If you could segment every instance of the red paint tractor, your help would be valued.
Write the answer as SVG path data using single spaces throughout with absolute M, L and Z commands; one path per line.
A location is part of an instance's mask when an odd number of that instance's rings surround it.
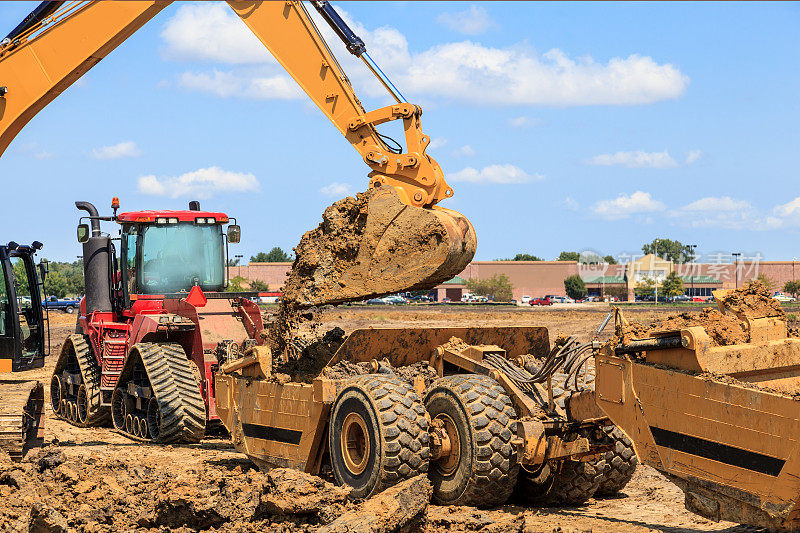
M 90 202 L 76 202 L 76 208 L 87 212 L 78 225 L 78 240 L 82 243 L 86 293 L 81 302 L 76 332 L 63 343 L 51 382 L 51 400 L 54 413 L 75 425 L 86 427 L 110 423 L 125 435 L 138 440 L 164 443 L 200 441 L 210 424 L 219 423 L 214 398 L 214 371 L 228 360 L 261 343 L 263 323 L 259 307 L 249 299 L 258 293 L 225 293 L 228 243 L 239 243 L 241 229 L 225 213 L 201 211 L 198 202 L 190 202 L 188 211 L 142 211 L 117 214 L 119 200 L 112 200 L 113 216 L 101 217 Z M 113 238 L 101 232 L 101 220 L 120 224 L 118 258 Z

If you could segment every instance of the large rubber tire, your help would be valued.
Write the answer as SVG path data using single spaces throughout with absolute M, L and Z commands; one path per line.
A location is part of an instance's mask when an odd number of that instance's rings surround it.
M 613 441 L 614 449 L 606 452 L 602 458 L 605 464 L 601 477 L 601 481 L 595 495 L 604 496 L 614 495 L 623 489 L 631 479 L 638 464 L 638 459 L 634 450 L 632 443 L 625 433 L 615 426 L 607 426 L 602 429 L 606 436 Z
M 455 375 L 436 380 L 428 391 L 425 398 L 425 406 L 432 420 L 440 419 L 454 425 L 458 443 L 453 443 L 453 449 L 461 451 L 456 458 L 447 457 L 432 463 L 429 474 L 433 487 L 433 500 L 439 505 L 466 505 L 489 507 L 504 504 L 514 490 L 519 470 L 516 453 L 512 440 L 516 434 L 516 414 L 510 399 L 498 382 L 488 377 L 476 375 Z
M 414 389 L 407 383 L 393 376 L 379 375 L 364 375 L 347 380 L 337 396 L 332 408 L 329 427 L 329 448 L 333 472 L 337 483 L 353 487 L 349 497 L 356 499 L 367 498 L 403 480 L 411 478 L 428 471 L 429 459 L 429 443 L 428 422 L 424 407 Z
M 596 492 L 602 479 L 603 461 L 575 461 L 568 459 L 562 461 L 559 469 L 554 478 L 553 483 L 546 497 L 546 502 L 555 505 L 572 506 L 581 504 L 589 500 Z

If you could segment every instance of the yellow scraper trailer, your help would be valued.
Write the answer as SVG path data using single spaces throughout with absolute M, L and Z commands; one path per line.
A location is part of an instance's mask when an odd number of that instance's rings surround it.
M 599 483 L 597 458 L 611 447 L 607 441 L 593 438 L 610 422 L 603 416 L 580 420 L 555 415 L 552 392 L 538 385 L 539 397 L 522 391 L 518 385 L 520 367 L 508 366 L 523 356 L 553 359 L 546 328 L 539 327 L 423 328 L 363 329 L 352 332 L 329 362 L 371 363 L 374 373 L 339 379 L 327 379 L 324 372 L 311 383 L 280 382 L 272 374 L 272 358 L 267 348 L 253 347 L 245 356 L 222 367 L 216 376 L 216 407 L 238 450 L 248 455 L 260 468 L 291 467 L 315 474 L 329 467 L 338 483 L 353 486 L 352 497 L 367 497 L 403 479 L 427 472 L 434 487 L 434 501 L 441 504 L 492 506 L 504 503 L 518 484 L 525 481 L 533 494 L 560 494 L 562 503 L 577 503 L 591 497 Z M 410 383 L 395 375 L 394 369 L 428 362 L 440 377 L 427 387 L 419 375 Z
M 797 446 L 800 433 L 800 403 L 795 399 L 800 383 L 800 339 L 788 337 L 786 320 L 781 317 L 755 318 L 742 317 L 747 325 L 750 343 L 716 347 L 702 327 L 690 327 L 603 348 L 596 353 L 596 394 L 598 406 L 631 438 L 641 461 L 661 471 L 684 490 L 686 508 L 708 518 L 782 530 L 793 530 L 800 527 L 797 504 L 800 493 L 800 454 Z

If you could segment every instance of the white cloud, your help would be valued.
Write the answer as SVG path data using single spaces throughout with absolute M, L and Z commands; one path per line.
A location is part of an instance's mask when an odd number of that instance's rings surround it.
M 525 116 L 518 117 L 508 119 L 508 124 L 513 127 L 520 128 L 528 126 L 530 122 L 529 118 Z
M 486 166 L 480 170 L 471 167 L 467 167 L 459 171 L 446 176 L 447 181 L 458 182 L 484 183 L 505 184 L 517 184 L 543 180 L 542 174 L 529 174 L 520 168 L 510 164 L 499 165 L 499 164 Z
M 46 160 L 54 158 L 56 153 L 45 150 L 40 151 L 34 154 L 34 158 L 38 160 Z
M 579 209 L 579 204 L 576 200 L 571 197 L 566 197 L 563 202 L 563 203 L 567 210 L 576 211 Z
M 132 141 L 126 141 L 117 144 L 93 149 L 92 152 L 92 158 L 99 160 L 104 160 L 124 158 L 138 157 L 143 154 L 142 150 L 138 147 L 136 143 Z
M 484 33 L 490 28 L 497 25 L 491 18 L 488 13 L 483 7 L 471 3 L 469 8 L 460 12 L 446 12 L 441 14 L 437 17 L 437 21 L 452 30 L 467 35 L 478 35 Z
M 467 157 L 474 156 L 475 152 L 473 148 L 469 145 L 465 145 L 460 147 L 453 151 L 453 156 L 463 157 Z
M 203 3 L 182 4 L 173 17 L 166 22 L 160 36 L 167 46 L 161 51 L 167 59 L 182 61 L 201 61 L 240 64 L 276 63 L 270 53 L 226 3 Z
M 428 150 L 432 149 L 436 149 L 445 146 L 448 142 L 448 140 L 444 138 L 438 137 L 432 139 L 427 148 Z
M 295 99 L 303 97 L 303 93 L 292 79 L 284 75 L 262 76 L 235 71 L 220 71 L 215 69 L 211 72 L 202 72 L 198 73 L 184 72 L 178 78 L 178 85 L 183 88 L 227 98 L 234 97 L 256 99 Z
M 630 195 L 620 194 L 616 199 L 604 200 L 597 202 L 593 208 L 593 212 L 597 215 L 608 220 L 613 220 L 627 218 L 633 214 L 657 211 L 661 211 L 665 208 L 663 203 L 653 199 L 649 193 L 637 191 Z
M 739 200 L 726 196 L 722 197 L 707 197 L 699 199 L 683 207 L 682 210 L 687 211 L 738 211 L 751 208 L 750 203 L 744 200 Z
M 615 57 L 600 63 L 587 55 L 572 59 L 556 48 L 542 54 L 523 44 L 502 48 L 493 48 L 469 41 L 444 43 L 418 53 L 410 51 L 406 37 L 395 28 L 383 26 L 370 31 L 339 8 L 340 15 L 365 42 L 372 57 L 405 93 L 419 97 L 440 97 L 444 100 L 496 106 L 523 105 L 551 105 L 558 106 L 646 104 L 683 96 L 690 79 L 671 63 L 658 64 L 650 57 L 632 54 L 625 58 Z M 167 45 L 165 55 L 170 58 L 212 61 L 231 64 L 263 63 L 270 68 L 270 73 L 236 72 L 239 77 L 273 77 L 286 75 L 275 63 L 261 58 L 270 56 L 254 38 L 244 37 L 249 31 L 225 5 L 213 8 L 191 4 L 181 8 L 165 27 L 161 37 Z M 309 11 L 358 91 L 374 97 L 386 97 L 386 92 L 358 60 L 345 51 L 343 44 L 313 10 Z M 243 91 L 242 97 L 259 98 L 259 92 Z M 202 84 L 193 84 L 187 88 L 202 90 Z M 240 85 L 249 86 L 244 80 Z
M 351 187 L 349 184 L 334 182 L 330 184 L 319 189 L 319 192 L 326 196 L 340 198 L 349 195 L 351 192 Z
M 698 150 L 692 150 L 688 152 L 686 159 L 686 164 L 691 164 L 695 162 L 700 159 L 703 155 L 702 151 Z
M 701 198 L 669 213 L 671 217 L 676 218 L 680 223 L 693 227 L 714 227 L 728 229 L 751 229 L 762 222 L 750 203 L 745 200 L 735 199 L 729 196 L 707 197 Z
M 599 166 L 623 166 L 633 168 L 670 168 L 678 166 L 677 162 L 671 157 L 667 151 L 661 152 L 627 151 L 620 151 L 612 154 L 602 154 L 595 156 L 588 161 L 587 164 Z
M 138 192 L 145 194 L 159 196 L 166 196 L 171 198 L 188 197 L 203 199 L 222 193 L 231 193 L 254 192 L 259 190 L 259 182 L 253 174 L 249 173 L 228 171 L 215 166 L 184 173 L 179 176 L 168 176 L 159 178 L 154 175 L 141 176 L 138 180 Z

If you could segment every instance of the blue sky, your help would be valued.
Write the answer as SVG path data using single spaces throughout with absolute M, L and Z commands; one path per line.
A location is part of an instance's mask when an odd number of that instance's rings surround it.
M 634 253 L 657 236 L 697 244 L 700 256 L 736 252 L 777 260 L 799 257 L 800 201 L 800 3 L 629 3 L 334 3 L 365 41 L 370 52 L 409 100 L 424 107 L 423 128 L 434 140 L 428 152 L 440 162 L 456 195 L 441 204 L 464 213 L 475 225 L 479 244 L 476 259 L 487 260 L 528 252 L 553 260 L 561 250 L 591 249 L 616 256 Z M 230 252 L 248 256 L 277 245 L 290 250 L 305 231 L 317 226 L 324 207 L 343 195 L 366 189 L 368 168 L 317 108 L 297 89 L 226 5 L 177 3 L 167 8 L 35 117 L 0 158 L 7 199 L 0 213 L 6 239 L 45 242 L 44 257 L 70 261 L 81 252 L 74 236 L 78 216 L 73 200 L 89 200 L 108 212 L 111 196 L 120 196 L 123 210 L 183 208 L 190 199 L 200 198 L 204 209 L 228 211 L 243 226 L 243 242 Z M 389 103 L 362 69 L 341 52 L 338 41 L 332 44 L 368 108 Z M 0 3 L 0 19 L 9 32 L 36 3 Z

